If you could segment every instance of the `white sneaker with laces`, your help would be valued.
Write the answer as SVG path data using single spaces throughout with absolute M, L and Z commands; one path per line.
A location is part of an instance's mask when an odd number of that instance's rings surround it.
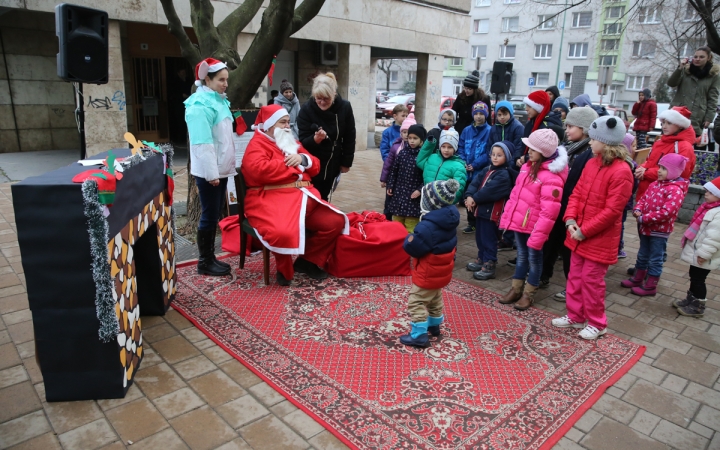
M 566 300 L 566 290 L 563 290 L 563 291 L 556 293 L 554 296 L 555 300 L 561 302 L 565 302 Z
M 571 320 L 567 314 L 565 316 L 553 319 L 551 323 L 553 326 L 563 328 L 584 328 L 586 324 L 582 323 L 578 323 Z
M 584 329 L 580 331 L 579 336 L 584 339 L 589 340 L 594 340 L 606 333 L 607 329 L 598 330 L 595 326 L 587 325 Z

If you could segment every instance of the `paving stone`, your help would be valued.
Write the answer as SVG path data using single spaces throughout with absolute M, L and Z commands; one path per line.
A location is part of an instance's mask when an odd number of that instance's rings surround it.
M 686 328 L 678 337 L 678 339 L 699 347 L 716 353 L 720 353 L 720 335 L 712 335 L 709 333 L 702 332 L 692 328 Z
M 642 433 L 646 435 L 650 435 L 654 429 L 656 425 L 660 422 L 661 418 L 653 414 L 640 409 L 629 425 L 633 429 Z
M 610 449 L 617 450 L 668 450 L 665 445 L 632 429 L 627 426 L 608 418 L 603 418 L 583 440 L 579 443 L 586 448 L 592 450 L 606 450 Z
M 190 386 L 210 405 L 214 407 L 223 404 L 247 394 L 247 392 L 229 377 L 230 376 L 219 370 L 210 373 L 193 379 L 189 381 Z
M 108 421 L 103 418 L 92 422 L 83 426 L 59 435 L 58 437 L 62 445 L 65 450 L 78 450 L 95 449 L 103 446 L 117 440 L 118 437 L 113 430 Z
M 258 398 L 261 402 L 267 406 L 271 406 L 285 400 L 285 397 L 280 394 L 266 383 L 264 382 L 251 387 L 249 390 L 252 394 Z
M 640 314 L 640 311 L 616 303 L 612 305 L 605 310 L 610 311 L 632 318 L 634 318 Z
M 713 437 L 714 431 L 712 429 L 693 421 L 688 427 L 689 430 L 694 432 L 704 437 L 709 439 Z
M 46 433 L 17 445 L 12 447 L 10 450 L 62 450 L 62 447 L 55 433 Z
M 29 376 L 32 383 L 38 383 L 43 381 L 42 374 L 35 358 L 28 358 L 21 361 L 26 370 Z
M 141 321 L 143 329 L 143 333 L 147 329 L 167 322 L 163 316 L 142 316 Z
M 0 405 L 3 405 L 0 409 L 0 423 L 22 416 L 34 411 L 42 409 L 42 405 L 39 400 L 37 394 L 29 380 L 21 383 L 10 386 L 0 390 Z
M 124 442 L 130 440 L 135 441 L 139 441 L 158 432 L 168 426 L 167 422 L 147 398 L 142 398 L 108 411 L 106 415 Z
M 713 438 L 709 445 L 707 450 L 720 450 L 720 433 L 715 433 Z
M 103 418 L 103 414 L 95 401 L 73 401 L 71 402 L 54 402 L 44 403 L 43 406 L 56 434 L 61 434 L 89 423 Z
M 627 340 L 647 347 L 643 355 L 654 359 L 658 357 L 662 352 L 664 348 L 641 339 L 635 337 L 631 337 Z
M 710 324 L 704 321 L 695 318 L 683 316 L 679 316 L 674 320 L 677 322 L 685 325 L 698 331 L 704 331 L 709 330 Z
M 696 417 L 695 416 L 695 421 L 716 431 L 720 431 L 720 412 L 716 409 L 706 405 L 701 405 L 701 408 Z
M 124 398 L 116 399 L 106 399 L 96 400 L 101 409 L 104 411 L 120 406 L 133 401 L 144 396 L 140 389 L 138 387 L 136 383 L 133 383 L 128 390 Z M 137 374 L 136 377 L 137 380 Z
M 610 328 L 613 330 L 648 341 L 652 341 L 662 330 L 661 328 L 651 325 L 643 323 L 637 320 L 622 316 L 616 316 L 609 324 Z
M 699 360 L 705 360 L 711 352 L 707 350 L 700 348 L 696 346 L 693 346 L 690 351 L 686 354 L 687 356 L 692 357 Z
M 30 309 L 23 309 L 15 312 L 7 313 L 2 315 L 3 320 L 7 326 L 27 321 L 32 320 L 32 315 Z
M 673 320 L 669 320 L 665 318 L 660 317 L 656 317 L 649 323 L 652 325 L 658 326 L 667 330 L 669 330 L 677 334 L 681 333 L 686 327 L 686 326 Z
M 182 330 L 182 334 L 192 343 L 196 343 L 202 340 L 207 339 L 207 335 L 195 327 L 193 327 Z
M 642 363 L 637 363 L 630 369 L 629 373 L 638 376 L 638 377 L 656 384 L 659 384 L 668 373 L 663 371 Z
M 558 442 L 553 448 L 553 450 L 584 450 L 581 446 L 569 439 L 568 439 L 566 434 L 566 437 L 561 438 Z
M 35 341 L 31 340 L 22 344 L 17 345 L 16 348 L 21 358 L 24 359 L 30 358 L 35 356 Z
M 268 416 L 240 429 L 240 433 L 244 440 L 255 450 L 269 449 L 276 450 L 287 450 L 304 449 L 308 447 L 308 443 L 304 440 L 289 427 L 273 416 Z
M 141 370 L 164 362 L 160 356 L 153 350 L 149 346 L 144 344 L 145 349 L 143 353 L 143 357 L 140 371 Z
M 0 313 L 5 314 L 29 308 L 28 298 L 26 293 L 18 294 L 0 298 Z
M 167 312 L 165 316 L 166 321 L 170 323 L 179 330 L 182 330 L 193 327 L 192 323 L 183 316 L 173 308 L 171 307 Z
M 0 448 L 6 448 L 24 442 L 41 435 L 52 431 L 43 411 L 36 411 L 34 412 L 10 421 L 0 424 Z
M 170 364 L 174 364 L 199 355 L 200 353 L 193 345 L 182 336 L 175 336 L 152 344 L 153 349 Z
M 311 438 L 309 442 L 315 449 L 320 450 L 345 450 L 349 448 L 341 441 L 331 433 L 326 430 Z M 569 446 L 567 450 L 572 450 Z
M 236 432 L 215 412 L 207 406 L 194 410 L 170 420 L 170 424 L 186 443 L 194 450 L 209 450 L 217 447 L 238 437 Z
M 674 351 L 681 354 L 686 354 L 692 347 L 692 345 L 688 343 L 669 336 L 662 333 L 654 339 L 653 343 L 660 346 Z
M 21 364 L 22 362 L 16 349 L 14 344 L 8 343 L 0 346 L 0 370 L 15 366 Z
M 720 366 L 720 354 L 714 353 L 710 353 L 706 359 L 704 360 L 709 364 L 711 364 L 716 366 Z
M 187 380 L 212 371 L 216 370 L 217 366 L 210 361 L 206 356 L 201 355 L 174 365 L 174 369 L 180 374 L 180 376 Z
M 700 449 L 705 448 L 709 440 L 693 432 L 665 420 L 662 420 L 655 429 L 651 435 L 651 437 L 672 447 L 680 449 Z
M 627 424 L 632 420 L 637 411 L 637 408 L 619 399 L 613 397 L 605 393 L 591 408 L 603 415 L 614 419 L 622 423 Z
M 283 421 L 289 425 L 304 438 L 308 439 L 318 434 L 324 430 L 324 427 L 307 414 L 298 408 L 297 410 L 283 417 Z
M 20 383 L 29 379 L 27 373 L 22 365 L 19 365 L 0 371 L 0 389 L 16 384 Z
M 720 375 L 720 368 L 712 365 L 678 353 L 671 350 L 666 350 L 655 362 L 652 366 L 673 373 L 683 378 L 708 386 L 712 386 L 717 380 Z
M 11 325 L 10 324 L 7 328 L 10 335 L 12 339 L 15 344 L 20 344 L 24 342 L 30 341 L 34 339 L 33 321 L 27 321 Z
M 663 387 L 673 392 L 677 393 L 681 393 L 688 384 L 688 380 L 684 379 L 670 373 L 665 379 L 661 385 Z
M 132 450 L 155 450 L 159 449 L 166 450 L 185 450 L 189 448 L 182 440 L 178 434 L 172 428 L 168 428 L 138 442 L 134 442 L 132 446 Z
M 579 442 L 585 435 L 586 434 L 581 431 L 574 426 L 565 434 L 564 438 L 566 438 L 571 441 L 575 443 Z
M 298 409 L 297 407 L 287 400 L 279 403 L 269 408 L 272 413 L 281 418 L 294 411 Z
M 682 426 L 686 426 L 697 410 L 699 406 L 698 402 L 655 385 L 643 380 L 639 380 L 627 393 L 622 399 L 627 402 L 638 407 Z
M 238 428 L 270 413 L 267 409 L 250 395 L 246 395 L 237 399 L 217 407 L 216 410 L 233 428 Z
M 207 338 L 197 342 L 192 343 L 196 346 L 195 347 L 202 351 L 208 348 L 215 346 L 218 346 L 211 339 L 207 339 Z
M 147 328 L 143 328 L 142 333 L 143 338 L 143 342 L 153 343 L 158 342 L 171 337 L 175 336 L 179 334 L 177 330 L 169 324 L 164 322 L 159 325 Z M 143 317 L 143 321 L 145 320 Z
M 616 398 L 621 398 L 623 394 L 624 396 L 625 391 L 614 386 L 610 386 L 606 391 L 607 394 L 612 396 Z
M 135 376 L 135 381 L 148 398 L 153 399 L 177 390 L 187 385 L 184 382 L 165 362 L 152 367 L 145 369 L 142 366 Z
M 219 364 L 227 361 L 233 359 L 233 356 L 217 345 L 213 345 L 213 346 L 202 350 L 203 354 L 205 354 L 210 360 L 216 364 Z
M 242 438 L 239 437 L 217 448 L 216 450 L 253 450 Z
M 614 386 L 626 391 L 634 384 L 638 377 L 627 372 L 623 377 L 614 384 Z
M 242 387 L 247 389 L 262 382 L 260 378 L 244 366 L 238 361 L 233 359 L 233 360 L 227 362 L 219 365 L 222 370 Z
M 199 407 L 205 405 L 205 402 L 189 388 L 186 387 L 165 395 L 154 400 L 155 405 L 160 412 L 167 418 L 172 418 L 180 415 Z

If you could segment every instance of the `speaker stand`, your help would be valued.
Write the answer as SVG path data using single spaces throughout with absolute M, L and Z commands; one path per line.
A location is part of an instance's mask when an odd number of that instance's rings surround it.
M 75 110 L 77 124 L 80 137 L 80 158 L 81 160 L 86 158 L 86 143 L 84 123 L 84 106 L 83 83 L 79 82 L 77 89 L 77 95 L 76 112 Z
M 495 93 L 495 108 L 497 108 L 497 105 L 499 101 L 499 94 L 497 93 Z M 497 123 L 497 114 L 494 115 L 493 126 Z

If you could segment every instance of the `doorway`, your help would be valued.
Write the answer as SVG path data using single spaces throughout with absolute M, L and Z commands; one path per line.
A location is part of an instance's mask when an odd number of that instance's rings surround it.
M 169 137 L 167 104 L 165 90 L 165 82 L 166 78 L 164 58 L 137 58 L 132 58 L 134 97 L 133 107 L 135 130 L 135 135 L 137 139 L 158 142 L 167 142 Z
M 178 57 L 165 57 L 166 77 L 167 94 L 169 139 L 172 143 L 184 146 L 187 140 L 187 128 L 185 120 L 185 110 L 184 101 L 191 95 L 191 91 L 194 81 L 194 72 L 192 67 L 184 58 Z

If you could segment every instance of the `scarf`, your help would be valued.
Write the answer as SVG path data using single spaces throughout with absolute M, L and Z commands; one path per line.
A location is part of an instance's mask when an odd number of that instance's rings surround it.
M 589 137 L 576 142 L 567 141 L 564 145 L 567 151 L 568 158 L 572 161 L 580 149 L 589 143 L 590 139 Z
M 713 65 L 712 61 L 708 61 L 703 68 L 699 68 L 691 63 L 689 69 L 690 74 L 694 76 L 699 79 L 702 79 L 708 76 L 711 69 Z
M 712 209 L 720 206 L 720 200 L 715 202 L 709 203 L 705 202 L 699 206 L 694 215 L 689 226 L 683 235 L 681 242 L 681 248 L 683 248 L 686 243 L 696 238 L 697 234 L 702 223 L 704 217 L 708 211 Z

